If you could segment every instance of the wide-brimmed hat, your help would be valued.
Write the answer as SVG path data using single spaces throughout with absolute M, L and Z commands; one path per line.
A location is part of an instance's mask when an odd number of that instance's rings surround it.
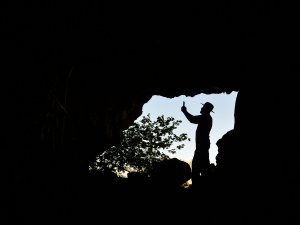
M 214 113 L 213 108 L 214 108 L 213 104 L 210 103 L 210 102 L 206 102 L 204 103 L 200 103 L 204 106 L 202 107 L 206 107 L 209 111 Z

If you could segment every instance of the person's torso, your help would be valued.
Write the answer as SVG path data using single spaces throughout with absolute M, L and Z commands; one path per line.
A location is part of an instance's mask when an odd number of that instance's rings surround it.
M 197 125 L 196 134 L 196 140 L 205 140 L 209 139 L 210 132 L 212 127 L 212 119 L 210 115 L 201 115 L 199 118 L 198 127 Z

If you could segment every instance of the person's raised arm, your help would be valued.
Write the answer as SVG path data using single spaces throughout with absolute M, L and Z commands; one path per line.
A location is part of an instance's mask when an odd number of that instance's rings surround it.
M 183 100 L 183 106 L 182 104 L 181 110 L 189 121 L 192 123 L 193 123 L 197 124 L 198 122 L 198 117 L 200 116 L 195 116 L 190 114 L 187 110 L 186 105 L 185 107 L 185 103 Z
M 186 112 L 187 111 L 184 100 L 183 102 L 183 106 L 182 104 L 181 110 L 182 112 Z

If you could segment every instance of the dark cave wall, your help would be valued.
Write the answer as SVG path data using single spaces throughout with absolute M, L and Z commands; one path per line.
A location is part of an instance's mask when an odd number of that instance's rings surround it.
M 107 3 L 100 5 L 73 4 L 54 8 L 42 7 L 38 10 L 32 7 L 3 7 L 3 23 L 1 48 L 4 60 L 2 61 L 5 77 L 1 83 L 3 93 L 2 125 L 4 132 L 3 144 L 4 164 L 8 170 L 8 187 L 11 198 L 10 218 L 26 221 L 41 218 L 67 218 L 75 215 L 77 203 L 83 196 L 84 184 L 88 160 L 111 145 L 120 142 L 120 132 L 131 124 L 141 113 L 142 105 L 154 95 L 173 97 L 183 94 L 192 96 L 201 93 L 215 93 L 240 91 L 236 112 L 235 128 L 239 133 L 238 141 L 240 146 L 237 177 L 244 176 L 242 190 L 256 190 L 249 198 L 252 202 L 265 195 L 265 204 L 259 209 L 260 213 L 269 206 L 270 212 L 276 212 L 286 203 L 290 205 L 298 200 L 299 159 L 297 149 L 297 136 L 299 108 L 297 104 L 297 82 L 291 78 L 298 75 L 298 64 L 299 36 L 297 32 L 297 8 L 278 2 L 247 2 L 228 1 L 212 3 L 208 2 L 192 5 L 168 5 L 152 6 L 143 11 L 136 10 L 126 3 L 115 7 Z M 269 199 L 280 202 L 278 209 L 267 204 Z M 274 200 L 273 195 L 280 196 Z
M 285 223 L 287 218 L 288 213 L 292 212 L 292 207 L 288 207 L 293 187 L 287 178 L 291 175 L 296 176 L 295 171 L 289 170 L 288 166 L 291 155 L 296 155 L 292 147 L 295 143 L 290 138 L 291 136 L 290 125 L 293 120 L 290 116 L 289 112 L 285 106 L 288 98 L 285 93 L 280 93 L 262 88 L 258 88 L 253 91 L 241 91 L 238 95 L 235 111 L 235 125 L 234 129 L 236 133 L 237 145 L 237 151 L 235 152 L 233 170 L 235 174 L 233 177 L 234 181 L 233 184 L 240 188 L 232 195 L 247 194 L 247 198 L 248 204 L 256 205 L 256 209 L 252 208 L 253 217 L 251 220 L 259 219 L 268 223 Z

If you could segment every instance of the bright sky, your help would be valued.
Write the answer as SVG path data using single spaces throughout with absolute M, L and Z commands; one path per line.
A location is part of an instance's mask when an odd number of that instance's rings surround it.
M 192 160 L 195 148 L 195 133 L 197 125 L 189 122 L 181 111 L 181 107 L 184 100 L 188 111 L 193 115 L 200 115 L 201 103 L 205 103 L 207 101 L 211 102 L 214 106 L 214 113 L 210 113 L 213 119 L 213 125 L 210 134 L 211 147 L 209 151 L 210 155 L 210 162 L 215 164 L 215 158 L 218 153 L 216 143 L 225 133 L 234 128 L 234 109 L 237 92 L 233 92 L 230 94 L 222 93 L 224 94 L 200 94 L 193 97 L 188 97 L 184 95 L 170 99 L 165 97 L 157 96 L 153 96 L 143 107 L 143 113 L 136 121 L 140 120 L 145 114 L 146 116 L 149 112 L 151 120 L 155 120 L 158 116 L 163 115 L 166 117 L 173 117 L 177 120 L 181 120 L 182 122 L 175 131 L 177 133 L 187 133 L 191 140 L 184 142 L 185 146 L 182 150 L 177 150 L 177 154 L 171 154 L 171 156 L 188 162 Z

